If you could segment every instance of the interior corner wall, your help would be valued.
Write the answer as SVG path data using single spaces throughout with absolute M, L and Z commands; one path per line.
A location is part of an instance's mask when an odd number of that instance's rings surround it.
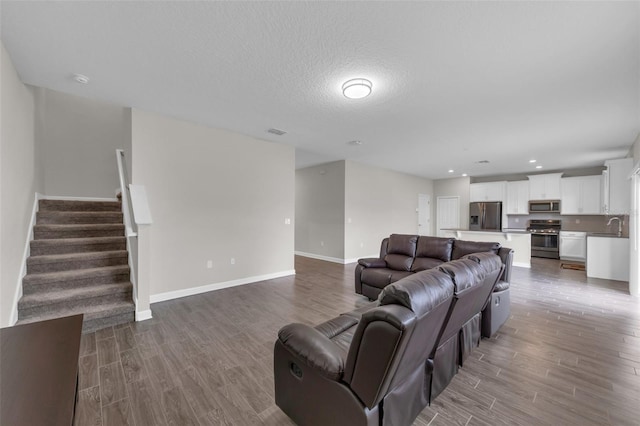
M 115 149 L 123 149 L 127 138 L 126 108 L 105 102 L 84 98 L 47 89 L 36 88 L 36 118 L 38 125 L 37 139 L 42 151 L 42 164 L 45 184 L 43 193 L 53 196 L 114 198 L 119 184 L 115 153 Z
M 346 161 L 345 198 L 345 258 L 349 261 L 362 257 L 379 254 L 381 240 L 393 233 L 404 233 L 417 234 L 418 228 L 418 202 L 419 194 L 426 194 L 431 195 L 433 205 L 433 180 L 370 166 L 351 161 Z
M 344 260 L 345 204 L 345 161 L 338 161 L 296 170 L 295 175 L 295 211 L 296 215 L 295 230 L 295 251 L 300 254 L 307 255 L 313 255 L 330 260 L 339 261 Z
M 33 91 L 22 83 L 4 46 L 0 43 L 0 212 L 0 326 L 5 327 L 10 325 L 14 301 L 18 293 L 25 243 L 30 232 L 29 226 L 36 192 L 41 191 L 42 179 L 38 165 L 39 155 L 34 134 L 35 130 L 34 111 L 35 107 Z
M 442 179 L 434 181 L 434 198 L 432 204 L 432 222 L 437 228 L 437 197 L 446 196 L 458 196 L 460 199 L 460 228 L 464 229 L 468 229 L 469 223 L 469 211 L 470 189 L 470 177 L 461 177 L 457 178 Z
M 149 258 L 151 302 L 200 292 L 198 288 L 212 289 L 268 277 L 291 274 L 294 268 L 294 148 L 260 140 L 228 131 L 216 129 L 134 109 L 132 113 L 132 183 L 145 186 L 153 223 L 148 228 L 149 244 L 141 244 L 139 258 Z M 210 259 L 212 268 L 206 267 Z M 287 217 L 292 224 L 284 223 Z

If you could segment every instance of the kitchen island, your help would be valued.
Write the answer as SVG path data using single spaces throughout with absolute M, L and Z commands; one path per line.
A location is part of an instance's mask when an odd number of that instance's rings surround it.
M 513 266 L 531 268 L 531 234 L 527 231 L 523 229 L 506 229 L 502 231 L 474 231 L 462 229 L 444 229 L 439 236 L 472 241 L 493 242 L 500 243 L 503 247 L 508 247 L 514 250 Z

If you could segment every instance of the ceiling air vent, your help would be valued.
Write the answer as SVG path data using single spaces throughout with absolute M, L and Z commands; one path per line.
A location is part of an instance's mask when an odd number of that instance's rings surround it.
M 489 162 L 489 160 L 479 160 L 481 161 L 477 161 L 476 163 L 481 164 L 488 164 Z
M 272 134 L 280 136 L 286 134 L 287 132 L 285 131 L 273 128 L 271 128 L 267 130 L 267 132 Z

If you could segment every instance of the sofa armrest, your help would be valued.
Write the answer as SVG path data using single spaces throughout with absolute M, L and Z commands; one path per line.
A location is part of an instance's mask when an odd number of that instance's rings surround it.
M 358 264 L 359 264 L 367 268 L 383 268 L 387 266 L 385 260 L 380 258 L 364 258 L 358 260 Z
M 288 350 L 312 368 L 328 378 L 336 381 L 341 379 L 343 375 L 345 362 L 341 350 L 328 338 L 317 330 L 304 324 L 294 323 L 281 328 L 278 334 L 278 339 Z

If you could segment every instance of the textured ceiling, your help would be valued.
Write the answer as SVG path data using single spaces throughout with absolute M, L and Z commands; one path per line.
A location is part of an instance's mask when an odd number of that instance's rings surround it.
M 144 2 L 1 2 L 1 37 L 25 83 L 161 113 L 297 147 L 299 166 L 337 159 L 348 159 L 430 178 L 443 178 L 466 173 L 476 176 L 534 171 L 528 160 L 535 157 L 546 171 L 600 165 L 606 159 L 624 157 L 640 130 L 640 2 Z M 373 93 L 363 100 L 348 100 L 339 91 L 343 81 L 359 76 L 373 81 Z M 91 77 L 90 85 L 78 85 L 69 77 L 76 72 Z M 271 127 L 288 131 L 283 137 L 265 133 Z M 362 140 L 362 146 L 347 145 L 350 140 Z

